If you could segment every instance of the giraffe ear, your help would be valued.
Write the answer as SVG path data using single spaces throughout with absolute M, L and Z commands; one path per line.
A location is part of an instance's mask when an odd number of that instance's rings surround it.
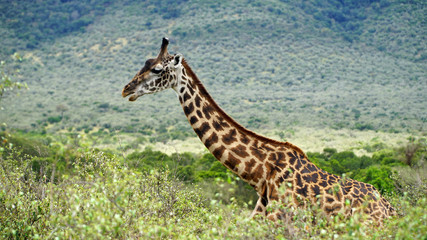
M 182 64 L 182 62 L 183 56 L 180 54 L 176 54 L 174 57 L 173 62 L 173 66 L 176 68 Z

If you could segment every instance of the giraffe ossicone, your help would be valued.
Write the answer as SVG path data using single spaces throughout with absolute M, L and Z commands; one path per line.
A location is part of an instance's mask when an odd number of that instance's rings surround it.
M 167 48 L 170 41 L 164 37 L 158 58 L 148 59 L 143 67 L 125 87 L 122 92 L 123 97 L 129 96 L 129 101 L 135 101 L 138 97 L 171 88 L 175 90 L 187 118 L 195 132 L 210 152 L 225 166 L 254 188 L 259 196 L 256 206 L 251 216 L 259 214 L 274 220 L 283 218 L 282 212 L 268 212 L 267 207 L 274 201 L 283 201 L 290 198 L 295 206 L 305 206 L 307 201 L 313 204 L 318 204 L 327 215 L 336 215 L 340 213 L 349 216 L 356 212 L 364 212 L 372 219 L 381 224 L 382 220 L 395 214 L 395 210 L 391 205 L 372 185 L 328 173 L 310 162 L 303 151 L 289 142 L 280 142 L 257 134 L 243 127 L 223 111 L 212 98 L 196 75 L 189 66 L 181 54 L 169 55 Z M 287 186 L 283 192 L 279 190 L 281 186 Z

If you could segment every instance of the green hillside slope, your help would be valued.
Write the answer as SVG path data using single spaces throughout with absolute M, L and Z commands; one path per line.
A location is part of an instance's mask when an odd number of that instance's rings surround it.
M 142 66 L 146 59 L 157 54 L 162 36 L 171 38 L 170 53 L 181 52 L 217 102 L 231 115 L 244 125 L 256 130 L 288 129 L 294 127 L 369 129 L 394 132 L 399 131 L 412 132 L 425 129 L 427 116 L 426 27 L 426 5 L 424 1 L 353 1 L 313 0 L 296 3 L 292 1 L 235 1 L 231 2 L 205 1 L 129 1 L 116 2 L 104 1 L 81 4 L 77 1 L 43 1 L 27 5 L 6 1 L 0 1 L 1 17 L 0 32 L 4 33 L 2 59 L 9 61 L 8 55 L 18 50 L 24 58 L 18 78 L 31 88 L 17 97 L 9 95 L 2 101 L 3 109 L 0 120 L 13 127 L 30 130 L 90 129 L 94 128 L 149 133 L 175 132 L 179 138 L 192 134 L 173 91 L 143 97 L 133 104 L 120 97 L 122 88 Z M 30 14 L 34 9 L 44 9 L 44 15 Z M 51 25 L 59 20 L 55 16 L 64 20 L 57 25 Z

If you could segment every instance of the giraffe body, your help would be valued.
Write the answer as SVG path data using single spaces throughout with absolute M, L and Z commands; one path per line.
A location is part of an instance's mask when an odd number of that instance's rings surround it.
M 320 208 L 328 215 L 335 215 L 340 212 L 349 217 L 356 211 L 362 211 L 366 213 L 374 220 L 381 223 L 383 219 L 395 214 L 393 207 L 379 193 L 372 185 L 350 179 L 345 179 L 322 170 L 310 162 L 302 150 L 288 142 L 281 142 L 264 137 L 246 129 L 225 113 L 215 102 L 181 55 L 169 55 L 167 51 L 168 39 L 163 39 L 161 51 L 156 59 L 149 59 L 141 70 L 123 90 L 123 97 L 130 95 L 129 101 L 134 101 L 140 96 L 170 88 L 175 89 L 187 119 L 200 139 L 213 155 L 225 166 L 255 189 L 259 197 L 252 216 L 259 214 L 274 220 L 282 218 L 280 212 L 269 213 L 266 208 L 274 201 L 279 201 L 290 197 L 294 206 L 303 207 L 308 201 L 312 204 L 319 204 Z M 285 183 L 287 187 L 284 192 L 278 191 Z

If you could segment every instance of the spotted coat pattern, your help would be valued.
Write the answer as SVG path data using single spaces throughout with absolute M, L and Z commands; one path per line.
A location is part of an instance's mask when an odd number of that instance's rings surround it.
M 153 85 L 149 84 L 148 88 L 163 90 L 165 86 L 172 88 L 176 91 L 184 112 L 193 129 L 200 139 L 213 155 L 225 166 L 254 188 L 258 194 L 259 198 L 252 215 L 260 214 L 274 220 L 282 218 L 281 212 L 268 212 L 266 207 L 274 201 L 281 201 L 286 198 L 292 198 L 291 203 L 298 207 L 305 207 L 307 203 L 319 205 L 327 215 L 335 215 L 339 213 L 349 216 L 357 211 L 364 212 L 372 219 L 380 223 L 386 218 L 395 214 L 395 210 L 390 204 L 372 185 L 331 174 L 319 168 L 310 161 L 302 150 L 288 142 L 281 142 L 261 136 L 243 127 L 230 117 L 216 104 L 203 85 L 188 65 L 185 60 L 177 61 L 177 55 L 166 54 L 162 57 L 163 73 L 158 76 Z M 139 78 L 144 79 L 144 74 L 150 71 L 152 63 L 148 63 L 123 90 L 123 97 L 132 93 L 130 85 L 138 85 Z M 279 191 L 280 186 L 287 186 L 284 191 Z M 179 67 L 171 69 L 170 65 Z

